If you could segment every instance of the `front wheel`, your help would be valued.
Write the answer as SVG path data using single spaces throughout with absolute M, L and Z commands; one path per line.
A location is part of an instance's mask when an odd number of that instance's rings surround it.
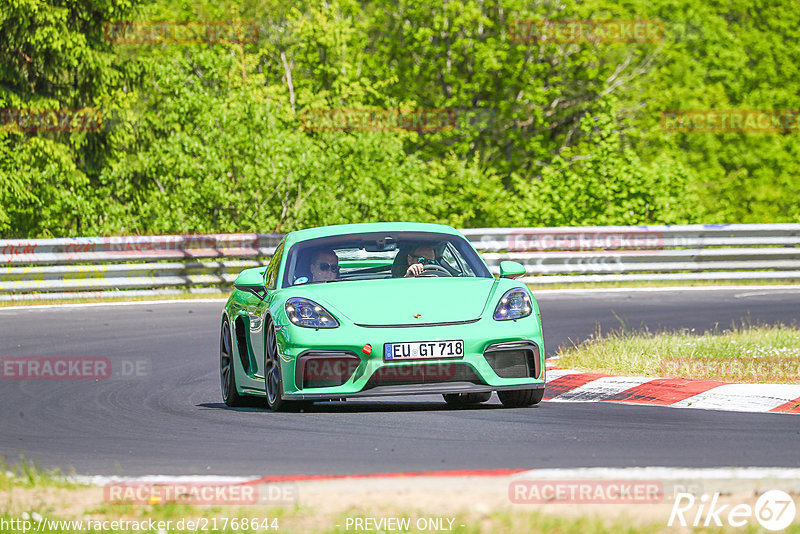
M 498 396 L 503 406 L 508 408 L 525 407 L 540 403 L 543 397 L 544 392 L 544 388 L 538 389 L 512 390 L 502 391 L 498 391 Z
M 445 401 L 448 405 L 455 406 L 468 405 L 481 403 L 489 400 L 491 396 L 491 392 L 482 392 L 478 393 L 466 393 L 444 394 L 443 395 Z
M 295 401 L 289 401 L 282 399 L 283 387 L 280 360 L 280 355 L 278 349 L 274 323 L 269 321 L 266 333 L 266 344 L 264 374 L 267 403 L 270 409 L 274 411 L 281 411 L 298 410 L 310 406 L 311 402 Z

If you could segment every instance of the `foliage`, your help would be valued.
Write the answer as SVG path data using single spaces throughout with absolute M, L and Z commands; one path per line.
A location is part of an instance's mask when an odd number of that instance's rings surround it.
M 0 110 L 6 110 L 0 129 L 0 237 L 259 231 L 283 231 L 315 225 L 377 220 L 436 221 L 460 226 L 651 224 L 800 221 L 797 133 L 669 133 L 660 128 L 661 112 L 672 109 L 800 109 L 800 78 L 792 59 L 798 56 L 798 12 L 789 0 L 721 3 L 674 0 L 532 4 L 518 0 L 449 0 L 436 6 L 416 0 L 315 0 L 301 7 L 271 0 L 186 1 L 182 0 L 5 1 L 0 6 Z M 644 43 L 518 42 L 511 29 L 516 21 L 547 19 L 649 19 L 664 23 L 664 40 Z M 106 37 L 107 23 L 128 20 L 150 23 L 248 21 L 258 28 L 258 40 L 139 44 L 111 43 Z M 386 110 L 445 109 L 454 113 L 455 127 L 439 130 L 315 131 L 302 120 L 308 113 L 334 109 Z M 100 109 L 104 121 L 98 131 L 28 131 L 8 125 L 8 110 L 73 110 Z

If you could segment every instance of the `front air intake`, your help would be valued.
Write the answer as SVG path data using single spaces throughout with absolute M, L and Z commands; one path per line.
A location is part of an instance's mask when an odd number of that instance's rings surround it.
M 496 374 L 502 378 L 539 378 L 541 370 L 539 348 L 534 342 L 506 342 L 491 345 L 484 352 L 484 358 Z
M 297 360 L 295 381 L 298 388 L 302 389 L 340 386 L 347 382 L 357 369 L 361 360 L 355 354 L 347 352 L 327 352 L 323 351 L 315 352 L 309 351 L 300 355 Z

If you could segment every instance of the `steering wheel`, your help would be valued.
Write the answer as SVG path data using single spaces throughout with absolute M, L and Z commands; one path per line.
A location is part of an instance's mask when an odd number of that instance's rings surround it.
M 445 276 L 450 277 L 453 275 L 443 267 L 438 265 L 432 264 L 424 265 L 423 272 L 417 276 L 420 277 L 429 277 L 434 276 L 439 277 L 443 277 Z

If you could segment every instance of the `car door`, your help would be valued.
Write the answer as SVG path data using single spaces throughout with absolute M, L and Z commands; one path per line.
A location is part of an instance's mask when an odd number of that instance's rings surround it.
M 275 252 L 264 274 L 267 294 L 260 302 L 247 308 L 250 327 L 249 329 L 250 343 L 252 349 L 256 367 L 256 375 L 263 378 L 263 374 L 266 342 L 266 332 L 265 328 L 266 318 L 270 306 L 276 297 L 275 292 L 277 285 L 279 270 L 284 247 L 283 240 L 276 248 Z

